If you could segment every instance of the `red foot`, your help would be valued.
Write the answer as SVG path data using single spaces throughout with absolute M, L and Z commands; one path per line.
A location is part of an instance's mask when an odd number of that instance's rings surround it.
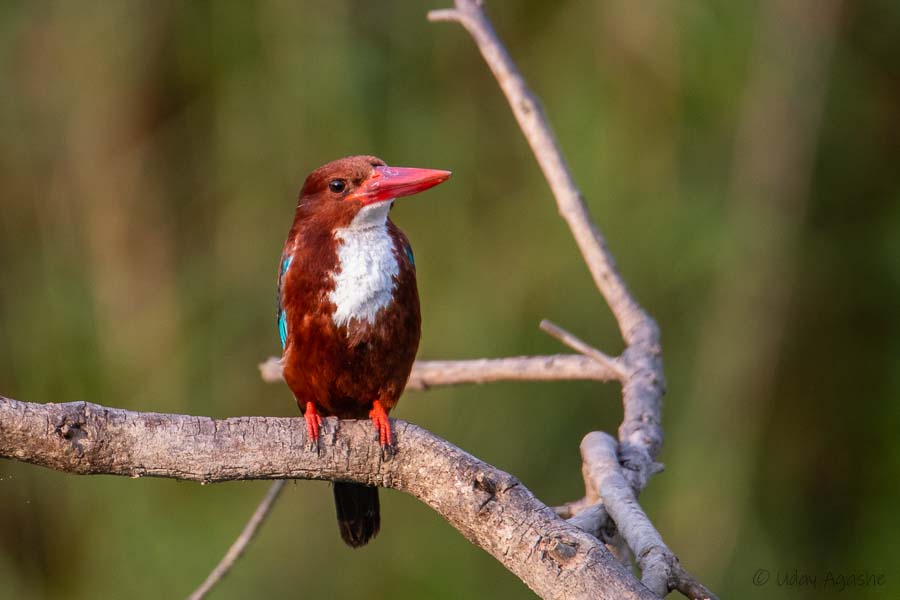
M 309 441 L 310 445 L 316 445 L 319 439 L 319 429 L 321 425 L 321 416 L 316 412 L 315 404 L 307 401 L 304 415 L 306 422 Z
M 393 442 L 388 415 L 382 404 L 377 400 L 373 402 L 373 406 L 369 413 L 369 416 L 373 423 L 378 433 L 380 443 L 383 448 L 392 446 Z

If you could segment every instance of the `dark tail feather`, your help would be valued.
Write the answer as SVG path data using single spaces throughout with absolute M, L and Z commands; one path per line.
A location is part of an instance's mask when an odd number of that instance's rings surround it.
M 333 489 L 338 523 L 341 536 L 345 543 L 354 548 L 363 546 L 378 533 L 380 526 L 380 517 L 378 491 L 377 487 L 363 485 L 354 483 L 334 482 Z

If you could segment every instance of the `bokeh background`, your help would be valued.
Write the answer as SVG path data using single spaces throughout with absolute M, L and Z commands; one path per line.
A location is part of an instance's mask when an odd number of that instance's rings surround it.
M 276 266 L 304 174 L 336 156 L 372 152 L 393 164 L 453 169 L 455 178 L 423 196 L 399 202 L 392 214 L 416 249 L 424 322 L 421 358 L 491 357 L 561 351 L 536 325 L 546 316 L 613 354 L 622 343 L 502 97 L 471 41 L 458 25 L 426 23 L 425 10 L 447 6 L 441 1 L 85 2 L 7 0 L 0 10 L 0 394 L 33 402 L 87 401 L 136 410 L 224 416 L 297 414 L 287 387 L 262 383 L 255 365 L 279 349 L 274 319 Z M 900 318 L 900 5 L 892 0 L 770 0 L 730 2 L 533 1 L 488 3 L 497 28 L 542 101 L 590 207 L 636 296 L 660 322 L 668 383 L 662 472 L 643 493 L 642 503 L 684 565 L 724 598 L 900 598 Z M 207 486 L 164 480 L 76 476 L 0 461 L 0 598 L 177 598 L 194 589 L 224 552 L 270 484 L 246 482 Z M 530 598 L 533 593 L 424 506 L 399 492 L 382 492 L 384 530 L 372 546 L 353 552 L 339 541 L 327 483 L 291 483 L 255 543 L 213 597 L 446 598 Z M 591 429 L 615 430 L 621 418 L 618 388 L 588 383 L 506 384 L 407 393 L 395 415 L 415 422 L 517 476 L 548 505 L 581 497 L 578 442 Z M 839 591 L 824 584 L 828 574 L 883 574 L 883 585 Z M 818 585 L 778 585 L 778 576 L 817 576 Z M 752 577 L 760 568 L 771 571 L 770 583 L 755 588 Z

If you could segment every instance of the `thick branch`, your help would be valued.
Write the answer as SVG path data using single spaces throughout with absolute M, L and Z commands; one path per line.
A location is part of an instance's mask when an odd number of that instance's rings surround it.
M 466 384 L 481 384 L 502 381 L 552 381 L 575 380 L 613 381 L 619 379 L 619 373 L 610 367 L 586 356 L 561 354 L 545 356 L 527 356 L 492 359 L 433 361 L 416 360 L 406 389 L 425 390 L 433 387 Z M 282 368 L 279 358 L 271 357 L 259 366 L 263 379 L 268 382 L 282 381 Z
M 334 479 L 387 487 L 410 493 L 434 509 L 472 542 L 487 551 L 543 598 L 654 598 L 594 537 L 561 520 L 513 477 L 477 459 L 427 431 L 403 421 L 392 420 L 398 452 L 394 459 L 384 462 L 368 422 L 325 419 L 322 435 L 323 447 L 319 454 L 306 451 L 305 423 L 299 418 L 244 417 L 221 420 L 193 416 L 134 412 L 80 402 L 45 405 L 21 402 L 0 397 L 0 457 L 11 458 L 71 473 L 166 477 L 207 483 L 243 479 Z

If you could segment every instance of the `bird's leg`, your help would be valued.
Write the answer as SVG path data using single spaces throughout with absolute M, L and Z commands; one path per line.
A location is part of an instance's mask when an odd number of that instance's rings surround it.
M 373 404 L 372 408 L 369 412 L 369 416 L 375 427 L 381 447 L 383 458 L 388 459 L 393 453 L 393 439 L 387 412 L 384 408 L 380 401 L 376 400 Z
M 319 429 L 321 426 L 321 418 L 317 411 L 313 402 L 307 402 L 304 414 L 307 427 L 308 441 L 308 448 L 314 451 L 318 451 L 319 447 Z

